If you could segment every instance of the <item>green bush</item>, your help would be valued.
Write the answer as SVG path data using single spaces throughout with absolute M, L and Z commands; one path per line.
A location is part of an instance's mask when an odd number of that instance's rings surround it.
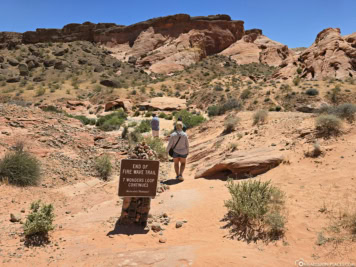
M 140 111 L 138 110 L 137 109 L 133 115 L 133 117 L 141 116 L 140 115 Z
M 167 115 L 163 112 L 162 111 L 159 115 L 159 118 L 166 118 Z
M 27 217 L 27 219 L 24 225 L 24 233 L 26 237 L 30 237 L 34 235 L 40 235 L 47 236 L 49 231 L 54 230 L 53 221 L 55 216 L 54 213 L 54 208 L 52 204 L 47 205 L 45 204 L 41 204 L 40 200 L 32 203 L 30 208 L 31 212 Z
M 286 220 L 285 216 L 283 214 L 284 208 L 285 196 L 283 192 L 275 186 L 271 185 L 270 181 L 265 182 L 254 180 L 243 181 L 239 183 L 235 183 L 231 180 L 229 180 L 227 186 L 232 198 L 229 200 L 225 201 L 225 205 L 228 209 L 228 217 L 235 229 L 234 230 L 239 237 L 248 241 L 255 241 L 258 239 L 270 239 L 275 240 L 281 237 L 284 233 L 284 228 Z
M 37 185 L 40 180 L 40 162 L 32 155 L 28 152 L 20 148 L 13 152 L 9 152 L 5 154 L 4 158 L 0 162 L 0 176 L 1 180 L 7 179 L 10 184 L 21 186 L 26 186 Z
M 299 76 L 298 76 L 293 79 L 293 83 L 296 87 L 297 86 L 299 85 L 301 80 Z
M 332 135 L 336 135 L 340 133 L 340 130 L 342 126 L 342 120 L 335 116 L 336 115 L 324 114 L 326 115 L 321 115 L 316 118 L 316 128 L 319 133 L 319 134 L 328 136 Z
M 315 96 L 319 94 L 319 91 L 317 89 L 311 88 L 307 90 L 306 91 L 305 93 L 310 96 Z
M 355 104 L 347 103 L 343 103 L 345 104 L 338 105 L 335 110 L 336 115 L 341 118 L 344 119 L 349 120 L 347 121 L 351 122 L 355 120 L 356 106 Z
M 102 130 L 107 131 L 118 130 L 122 124 L 123 124 L 127 117 L 127 114 L 121 109 L 117 111 L 108 115 L 103 116 L 99 118 L 96 122 L 96 126 L 98 127 Z
M 92 119 L 85 117 L 87 116 L 81 115 L 75 115 L 67 114 L 65 115 L 71 118 L 77 119 L 77 120 L 81 121 L 82 124 L 87 125 L 96 125 L 96 119 Z
M 148 137 L 144 139 L 146 143 L 153 151 L 155 151 L 157 156 L 159 160 L 163 161 L 167 159 L 166 147 L 165 147 L 164 143 L 161 139 L 152 137 Z
M 229 116 L 225 119 L 224 124 L 225 128 L 224 129 L 223 134 L 228 134 L 232 132 L 236 129 L 240 122 L 240 118 L 235 116 Z
M 231 99 L 230 99 L 224 103 L 219 105 L 215 105 L 208 107 L 208 114 L 211 118 L 211 116 L 216 116 L 224 114 L 228 111 L 233 110 L 237 110 L 241 109 L 242 105 L 239 101 L 233 98 Z
M 135 131 L 138 131 L 140 133 L 148 132 L 151 131 L 151 121 L 149 120 L 142 120 L 138 126 L 136 126 Z
M 176 119 L 181 118 L 183 123 L 187 128 L 188 129 L 196 126 L 200 124 L 205 121 L 205 118 L 201 115 L 197 115 L 193 114 L 186 110 L 181 110 L 174 115 Z
M 214 116 L 218 116 L 220 111 L 219 107 L 215 105 L 208 107 L 208 116 L 210 117 Z
M 110 159 L 111 158 L 107 155 L 102 155 L 95 160 L 95 168 L 102 179 L 107 180 L 111 174 L 112 170 L 112 165 Z
M 63 112 L 56 107 L 52 105 L 48 105 L 50 106 L 45 106 L 42 108 L 41 109 L 46 112 L 61 113 Z
M 259 110 L 255 112 L 253 116 L 253 125 L 262 124 L 266 122 L 268 117 L 268 111 L 264 110 Z

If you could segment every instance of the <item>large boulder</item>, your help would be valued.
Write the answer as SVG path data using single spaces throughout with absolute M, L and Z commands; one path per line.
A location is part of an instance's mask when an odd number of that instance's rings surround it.
M 112 101 L 111 101 L 105 104 L 105 112 L 120 108 L 122 108 L 127 112 L 132 110 L 132 102 L 130 100 L 126 99 L 117 99 Z
M 68 48 L 64 48 L 66 49 L 60 49 L 53 52 L 53 55 L 56 56 L 62 56 L 68 52 L 69 51 Z
M 118 81 L 107 79 L 103 80 L 101 80 L 100 83 L 101 84 L 107 87 L 117 88 L 120 85 Z
M 64 62 L 60 61 L 56 61 L 54 67 L 54 69 L 62 70 L 62 71 L 66 69 L 67 66 Z
M 7 83 L 15 83 L 20 82 L 21 78 L 20 80 L 20 77 L 13 77 L 6 80 Z
M 17 66 L 19 63 L 19 61 L 13 58 L 10 58 L 7 60 L 10 65 L 13 66 Z
M 264 173 L 277 166 L 284 160 L 282 153 L 272 148 L 259 148 L 246 151 L 237 151 L 231 154 L 226 157 L 221 156 L 219 157 L 214 157 L 211 159 L 204 161 L 197 171 L 195 177 L 196 178 L 219 178 L 224 179 L 228 177 L 239 178 L 243 178 L 247 177 L 254 176 Z
M 151 99 L 149 100 L 151 101 L 142 103 L 139 106 L 140 109 L 147 110 L 152 110 L 169 111 L 173 111 L 182 110 L 187 108 L 185 99 L 181 99 L 172 97 L 156 97 Z

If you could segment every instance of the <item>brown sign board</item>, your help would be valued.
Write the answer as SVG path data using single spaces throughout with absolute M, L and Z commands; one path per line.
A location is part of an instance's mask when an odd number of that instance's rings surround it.
M 118 195 L 121 197 L 155 197 L 157 188 L 159 169 L 159 161 L 146 160 L 130 159 L 122 159 L 121 162 L 120 172 L 119 187 Z

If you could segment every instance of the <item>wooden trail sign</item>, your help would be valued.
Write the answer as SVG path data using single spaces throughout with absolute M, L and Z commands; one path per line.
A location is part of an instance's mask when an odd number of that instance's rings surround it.
M 155 197 L 157 188 L 159 169 L 159 161 L 146 160 L 128 159 L 122 159 L 121 161 L 120 174 L 118 196 L 123 197 Z

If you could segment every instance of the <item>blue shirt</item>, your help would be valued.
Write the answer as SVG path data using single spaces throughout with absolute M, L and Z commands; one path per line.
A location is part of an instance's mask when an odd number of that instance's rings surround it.
M 151 126 L 152 130 L 157 131 L 159 130 L 159 119 L 156 115 L 151 121 Z

